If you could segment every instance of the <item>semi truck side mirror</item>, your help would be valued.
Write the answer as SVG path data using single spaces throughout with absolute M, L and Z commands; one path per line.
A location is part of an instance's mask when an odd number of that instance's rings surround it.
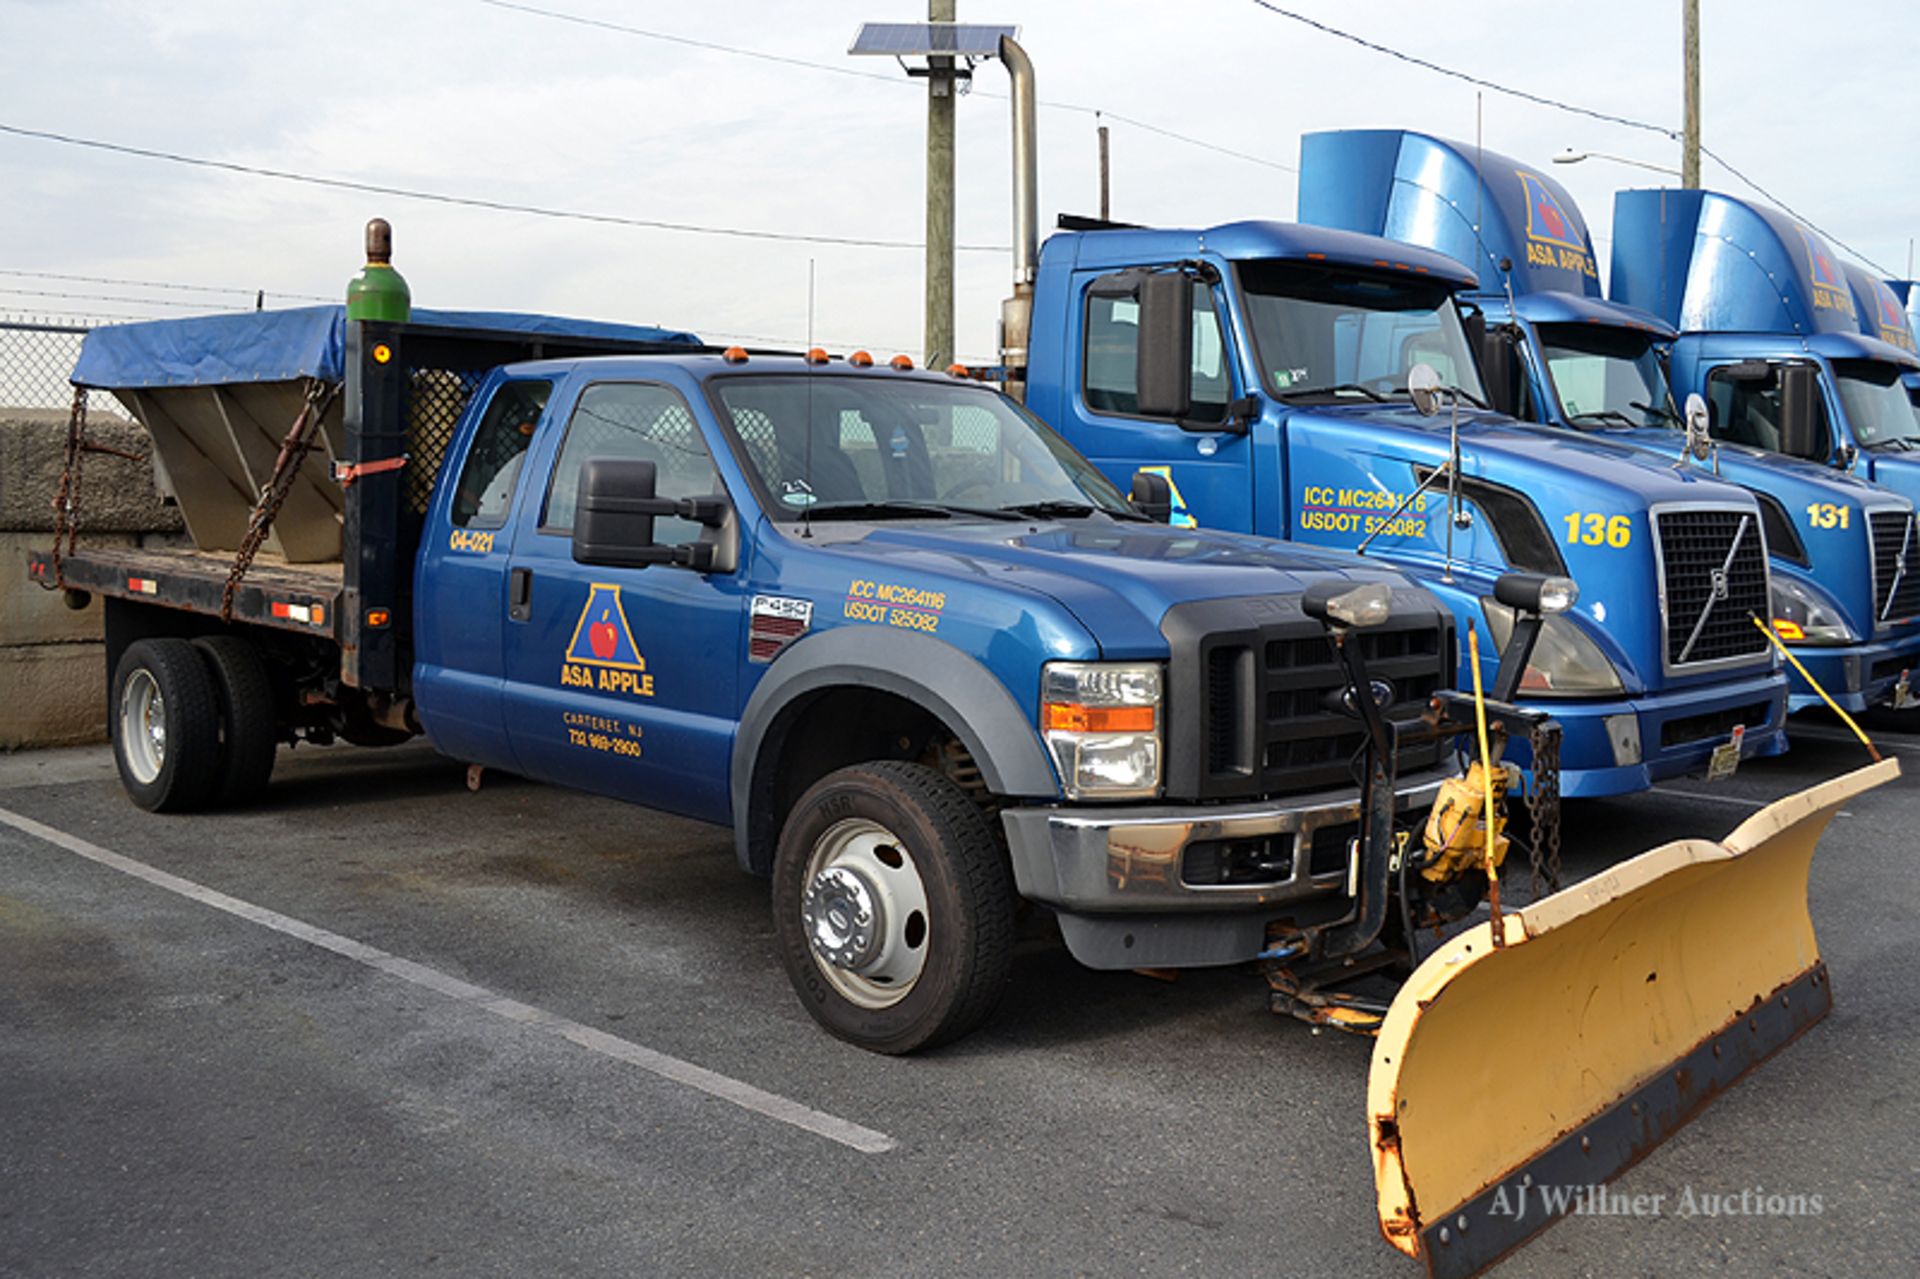
M 1170 478 L 1156 472 L 1142 470 L 1136 472 L 1132 479 L 1130 500 L 1135 509 L 1156 523 L 1166 524 L 1170 521 L 1172 513 L 1172 492 Z
M 648 460 L 600 458 L 587 461 L 582 467 L 572 538 L 572 558 L 579 563 L 612 567 L 643 568 L 657 563 L 705 572 L 714 567 L 715 547 L 707 542 L 664 546 L 655 543 L 655 518 L 683 518 L 716 528 L 724 524 L 729 514 L 727 501 L 717 497 L 670 499 L 656 498 L 657 464 Z
M 1191 413 L 1193 280 L 1181 270 L 1154 272 L 1140 280 L 1136 372 L 1137 409 L 1143 416 L 1183 419 Z
M 1818 406 L 1818 371 L 1813 365 L 1793 364 L 1780 369 L 1780 419 L 1779 424 L 1781 451 L 1789 456 L 1812 461 L 1826 461 L 1828 452 Z

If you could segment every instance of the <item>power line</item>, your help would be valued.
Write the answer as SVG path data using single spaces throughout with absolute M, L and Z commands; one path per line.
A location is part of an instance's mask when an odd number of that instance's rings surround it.
M 1265 0 L 1251 0 L 1258 7 L 1322 33 L 1431 72 L 1538 105 L 1632 129 L 1653 133 L 1677 142 L 1680 131 L 1665 126 L 1608 113 L 1516 88 L 1454 69 L 1365 38 Z M 1893 273 L 1801 214 L 1703 144 L 1699 150 L 1742 183 L 1849 254 L 1888 277 Z
M 913 81 L 845 66 L 776 54 L 597 19 L 509 0 L 476 0 L 482 5 L 602 30 L 795 67 L 878 82 L 897 87 L 911 86 Z M 1297 174 L 1296 166 L 1247 153 L 1109 110 L 1075 103 L 1041 100 L 1037 106 L 1105 118 L 1156 135 L 1258 165 Z M 995 100 L 1006 100 L 1006 94 L 972 88 L 970 95 Z
M 209 302 L 189 301 L 159 298 L 148 298 L 19 288 L 0 285 L 0 294 L 73 300 L 94 300 L 157 307 L 166 307 L 205 310 L 218 304 Z M 253 306 L 249 305 L 237 309 L 251 311 Z
M 249 287 L 229 286 L 212 286 L 82 275 L 26 269 L 0 268 L 0 275 L 28 278 L 150 289 L 215 294 L 239 294 L 250 298 L 263 291 L 267 296 L 330 303 L 334 298 L 269 289 L 261 290 Z
M 0 133 L 110 153 L 316 186 L 463 207 L 518 213 L 562 220 L 763 241 L 804 243 L 848 247 L 896 249 L 922 249 L 921 242 L 769 231 L 756 229 L 711 226 L 574 210 L 413 189 L 244 164 L 0 123 Z M 959 244 L 958 251 L 1008 253 L 1008 246 Z

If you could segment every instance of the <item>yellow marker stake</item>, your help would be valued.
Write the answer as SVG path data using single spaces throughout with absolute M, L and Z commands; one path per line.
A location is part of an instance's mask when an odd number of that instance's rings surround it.
M 1751 619 L 1778 651 L 1799 673 L 1822 699 L 1843 721 L 1866 748 L 1875 762 L 1882 760 L 1881 754 L 1857 723 L 1840 707 L 1785 646 L 1769 627 L 1756 616 L 1749 615 Z
M 1484 841 L 1483 848 L 1488 886 L 1492 943 L 1496 948 L 1504 945 L 1504 935 L 1499 901 L 1498 868 L 1495 859 L 1497 835 L 1494 816 L 1494 800 L 1492 780 L 1492 761 L 1490 757 L 1476 626 L 1469 625 L 1469 640 L 1479 753 L 1483 770 L 1484 800 L 1483 815 Z

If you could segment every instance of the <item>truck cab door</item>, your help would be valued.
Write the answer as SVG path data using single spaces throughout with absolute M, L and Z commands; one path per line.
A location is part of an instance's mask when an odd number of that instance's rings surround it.
M 506 666 L 505 710 L 509 737 L 523 773 L 712 821 L 725 821 L 729 812 L 728 773 L 735 725 L 744 609 L 744 575 L 727 562 L 707 573 L 666 565 L 623 569 L 579 564 L 572 557 L 572 530 L 582 466 L 592 458 L 652 460 L 662 499 L 725 494 L 700 424 L 680 390 L 658 381 L 611 380 L 589 383 L 548 431 L 533 485 L 515 518 L 507 586 L 500 603 Z M 694 542 L 713 533 L 688 520 L 658 518 L 654 537 L 662 545 Z
M 455 759 L 511 770 L 516 766 L 506 737 L 503 707 L 503 617 L 511 529 L 529 450 L 555 384 L 548 378 L 516 378 L 497 381 L 479 392 L 485 399 L 470 435 L 456 440 L 427 520 L 415 578 L 414 625 L 414 695 L 424 727 L 437 749 Z
M 1139 395 L 1141 308 L 1138 289 L 1146 272 L 1130 271 L 1093 280 L 1086 289 L 1078 326 L 1078 394 L 1068 394 L 1062 433 L 1126 493 L 1137 471 L 1150 470 L 1166 475 L 1173 489 L 1173 524 L 1252 531 L 1254 469 L 1249 435 L 1228 423 L 1228 406 L 1236 397 L 1232 360 L 1213 287 L 1197 282 L 1192 291 L 1191 409 L 1181 420 L 1142 412 Z

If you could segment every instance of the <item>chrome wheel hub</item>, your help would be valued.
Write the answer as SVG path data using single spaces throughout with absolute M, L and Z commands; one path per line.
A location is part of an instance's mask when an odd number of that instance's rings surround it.
M 927 892 L 912 858 L 902 841 L 882 825 L 864 818 L 848 818 L 834 824 L 818 838 L 808 861 L 800 916 L 816 966 L 840 995 L 861 1008 L 882 1009 L 898 1003 L 910 992 L 924 968 L 930 937 Z
M 150 671 L 141 668 L 130 676 L 120 705 L 120 738 L 127 765 L 138 782 L 149 785 L 157 779 L 165 763 L 166 749 L 165 705 L 156 681 Z

